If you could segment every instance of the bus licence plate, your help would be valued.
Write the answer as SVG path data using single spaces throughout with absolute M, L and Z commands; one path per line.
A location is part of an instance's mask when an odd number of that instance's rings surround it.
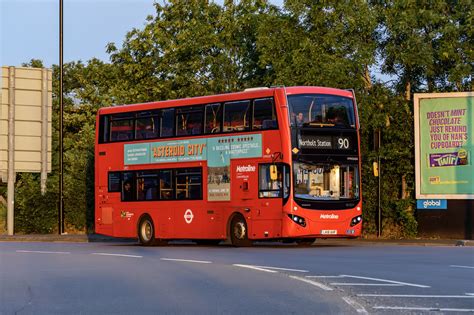
M 335 235 L 337 234 L 337 230 L 321 230 L 321 234 L 326 235 Z

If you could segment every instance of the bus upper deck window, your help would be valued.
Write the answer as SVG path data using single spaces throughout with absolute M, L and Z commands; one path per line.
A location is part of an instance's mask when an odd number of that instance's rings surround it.
M 224 104 L 224 132 L 243 131 L 250 130 L 250 103 L 249 99 L 244 101 L 229 102 Z
M 159 137 L 159 111 L 145 111 L 137 114 L 136 124 L 135 129 L 136 134 L 135 135 L 135 139 L 151 139 Z
M 110 116 L 110 141 L 126 141 L 134 139 L 134 115 L 131 113 L 124 113 L 122 114 L 115 114 Z
M 205 106 L 205 132 L 206 134 L 213 133 L 219 133 L 221 130 L 222 111 L 222 107 L 221 104 L 210 104 Z
M 258 99 L 254 101 L 253 116 L 253 123 L 252 130 L 265 129 L 273 129 L 277 128 L 277 124 L 276 115 L 274 109 L 273 101 L 270 97 L 266 99 Z
M 163 111 L 162 109 L 161 122 L 161 137 L 169 137 L 174 136 L 174 120 L 175 116 L 174 113 L 174 109 L 164 109 Z

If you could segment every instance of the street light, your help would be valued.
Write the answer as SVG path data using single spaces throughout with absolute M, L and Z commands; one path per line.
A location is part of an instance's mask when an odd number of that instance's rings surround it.
M 63 178 L 63 0 L 59 0 L 59 25 L 59 53 L 60 75 L 60 86 L 59 101 L 60 105 L 59 130 L 60 133 L 59 138 L 59 168 L 60 166 L 59 193 L 58 230 L 59 235 L 64 234 L 64 211 L 63 188 L 64 183 Z

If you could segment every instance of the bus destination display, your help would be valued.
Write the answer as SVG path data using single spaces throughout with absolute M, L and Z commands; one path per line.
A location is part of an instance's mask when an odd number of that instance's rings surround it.
M 298 140 L 299 147 L 303 149 L 310 149 L 343 150 L 351 150 L 353 147 L 352 138 L 348 136 L 329 136 L 307 135 L 301 135 Z

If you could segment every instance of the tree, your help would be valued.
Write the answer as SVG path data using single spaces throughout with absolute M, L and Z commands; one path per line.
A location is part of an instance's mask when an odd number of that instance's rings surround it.
M 381 40 L 379 48 L 383 59 L 382 69 L 384 73 L 396 76 L 398 80 L 396 87 L 397 91 L 404 93 L 406 99 L 410 101 L 412 93 L 417 91 L 470 90 L 472 86 L 472 78 L 474 54 L 472 50 L 473 43 L 472 16 L 472 6 L 471 1 L 423 1 L 419 2 L 401 1 L 390 1 L 377 5 L 381 23 Z
M 267 15 L 260 27 L 257 44 L 262 56 L 260 61 L 262 66 L 271 69 L 272 76 L 266 80 L 270 84 L 299 85 L 318 85 L 345 88 L 351 87 L 361 91 L 371 86 L 371 76 L 368 68 L 375 62 L 376 34 L 375 29 L 377 25 L 376 15 L 371 6 L 364 2 L 337 2 L 329 4 L 324 2 L 317 2 L 305 0 L 289 0 L 285 2 L 286 10 L 274 15 Z
M 203 0 L 185 2 L 175 0 L 164 4 L 155 3 L 156 17 L 149 16 L 143 30 L 135 29 L 128 33 L 120 50 L 112 43 L 107 46 L 112 62 L 117 68 L 119 80 L 114 92 L 120 102 L 131 103 L 204 95 L 238 90 L 251 85 L 260 83 L 264 70 L 258 67 L 258 55 L 255 44 L 256 31 L 260 15 L 268 11 L 269 7 L 266 1 L 241 1 L 239 5 L 227 0 L 223 6 Z

